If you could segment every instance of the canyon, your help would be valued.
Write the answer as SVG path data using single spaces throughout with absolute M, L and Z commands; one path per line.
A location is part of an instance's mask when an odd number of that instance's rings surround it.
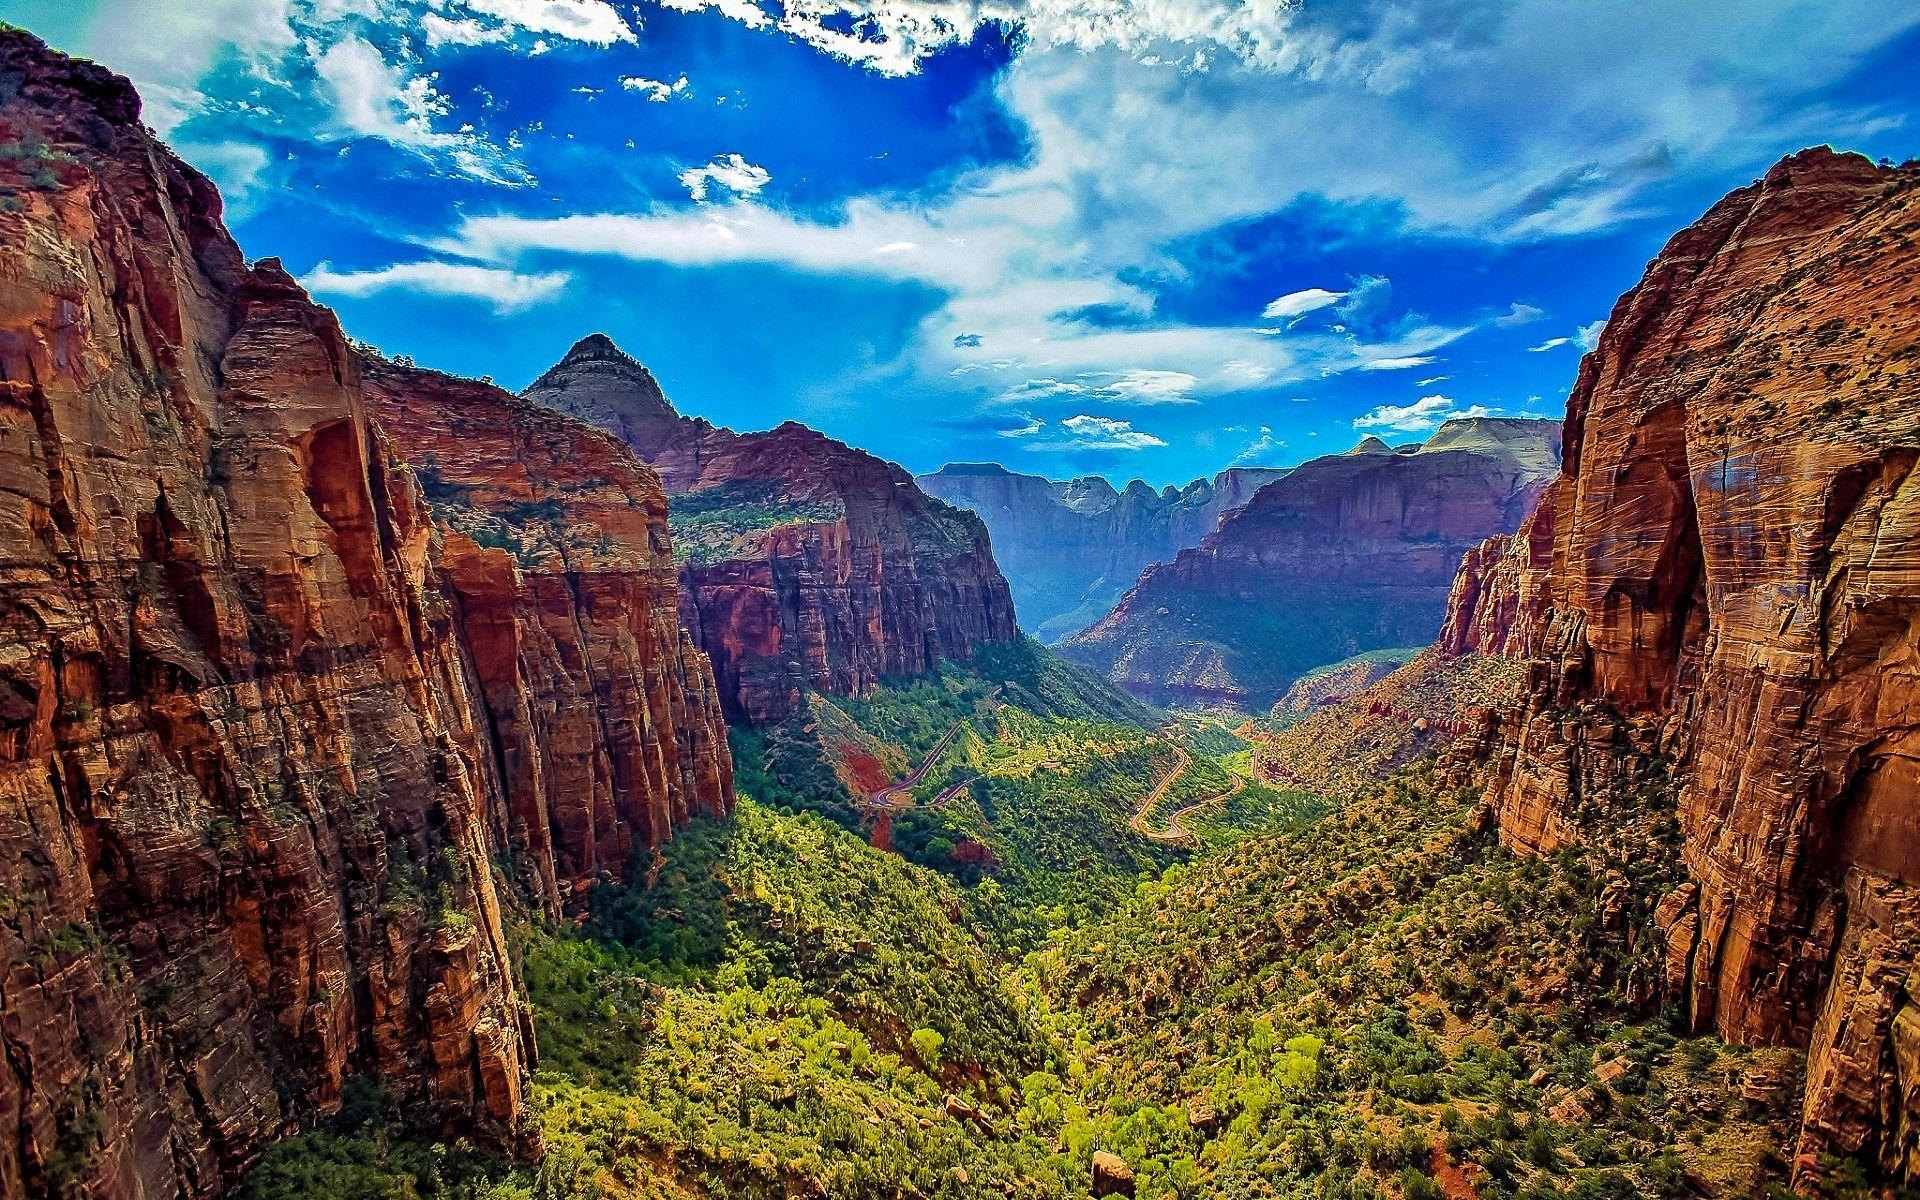
M 1863 1156 L 1896 1179 L 1920 1177 L 1920 859 L 1915 859 L 1920 773 L 1920 407 L 1913 396 L 1920 351 L 1920 275 L 1912 263 L 1920 225 L 1920 167 L 1886 167 L 1820 147 L 1788 158 L 1674 238 L 1614 311 L 1569 400 L 1565 466 L 1521 531 L 1470 554 L 1455 589 L 1441 648 L 1527 660 L 1525 700 L 1494 709 L 1483 732 L 1453 753 L 1480 778 L 1503 842 L 1530 855 L 1578 844 L 1594 806 L 1647 803 L 1647 780 L 1672 776 L 1686 880 L 1658 901 L 1665 984 L 1690 1026 L 1741 1043 L 1806 1047 L 1806 1081 L 1795 1173 L 1805 1183 L 1825 1173 L 1833 1156 Z
M 904 470 L 792 421 L 766 432 L 740 434 L 675 412 L 651 373 L 601 334 L 582 340 L 522 393 L 528 400 L 586 421 L 620 438 L 656 471 L 672 499 L 673 535 L 681 556 L 681 619 L 712 660 L 728 717 L 752 724 L 776 723 L 797 711 L 808 688 L 837 696 L 860 696 L 885 678 L 924 675 L 945 659 L 965 662 L 982 646 L 1007 644 L 1018 638 L 1013 601 L 978 518 L 925 495 Z
M 989 529 L 996 558 L 1011 581 L 1014 604 L 1024 627 L 1045 644 L 1057 644 L 1105 615 L 1150 565 L 1172 561 L 1180 551 L 1198 545 L 1218 524 L 1223 514 L 1246 504 L 1261 487 L 1287 474 L 1285 468 L 1233 467 L 1178 488 L 1155 489 L 1137 478 L 1118 490 L 1100 475 L 1061 482 L 1015 472 L 995 463 L 959 463 L 915 478 L 930 495 L 977 514 Z
M 1303 673 L 1366 651 L 1427 644 L 1439 630 L 1460 558 L 1488 536 L 1516 530 L 1558 466 L 1559 422 L 1508 418 L 1465 418 L 1447 421 L 1422 444 L 1393 448 L 1371 436 L 1345 454 L 1313 459 L 1257 491 L 1244 507 L 1228 513 L 1200 545 L 1148 570 L 1109 613 L 1061 645 L 1062 652 L 1151 702 L 1264 711 Z
M 712 672 L 679 628 L 664 495 L 652 474 L 609 437 L 488 388 L 363 360 L 336 323 L 271 258 L 249 265 L 223 227 L 215 188 L 146 133 L 128 81 L 0 29 L 7 206 L 0 214 L 0 1030 L 0 1194 L 221 1195 L 268 1143 L 339 1108 L 355 1081 L 376 1079 L 428 1127 L 521 1155 L 539 1151 L 526 1103 L 533 1036 L 502 913 L 521 904 L 560 915 L 695 813 L 721 814 L 732 804 L 729 760 Z

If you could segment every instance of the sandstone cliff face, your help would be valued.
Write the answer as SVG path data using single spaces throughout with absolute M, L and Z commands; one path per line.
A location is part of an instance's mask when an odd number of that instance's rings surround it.
M 711 660 L 728 716 L 755 724 L 780 720 L 797 710 L 804 689 L 858 696 L 884 677 L 925 673 L 942 658 L 968 660 L 977 646 L 1010 642 L 1018 636 L 1010 596 L 978 519 L 926 496 L 903 470 L 790 421 L 768 432 L 741 435 L 673 412 L 650 374 L 600 334 L 585 339 L 523 394 L 533 402 L 586 420 L 621 437 L 657 471 L 670 496 L 670 521 L 680 557 L 680 616 Z
M 419 475 L 436 522 L 446 530 L 434 560 L 484 696 L 490 735 L 482 749 L 496 756 L 507 806 L 496 842 L 513 847 L 523 892 L 556 914 L 599 877 L 623 875 L 635 847 L 656 847 L 693 815 L 721 815 L 733 804 L 731 768 L 716 687 L 706 659 L 679 624 L 676 572 L 665 540 L 667 499 L 656 478 L 622 445 L 603 434 L 489 385 L 374 360 L 363 374 L 368 410 Z
M 517 576 L 460 537 L 442 534 L 413 473 L 366 407 L 359 359 L 332 318 L 270 260 L 249 268 L 222 227 L 214 188 L 142 132 L 126 81 L 0 30 L 0 1195 L 220 1196 L 265 1142 L 338 1107 L 346 1081 L 377 1076 L 410 1113 L 505 1150 L 535 1149 L 525 1116 L 531 1028 L 513 976 L 494 865 L 536 804 L 516 773 L 553 775 L 562 759 L 601 755 L 616 773 L 610 804 L 638 837 L 663 837 L 660 820 L 724 797 L 726 779 L 714 735 L 681 728 L 669 688 L 656 705 L 651 666 L 681 672 L 687 705 L 698 708 L 700 665 L 670 636 L 658 496 L 638 471 L 637 519 L 609 536 L 626 547 L 565 573 L 541 560 Z M 503 650 L 481 644 L 546 617 L 570 619 L 562 583 L 581 599 L 554 656 L 637 664 L 640 677 L 612 687 L 645 697 L 660 786 L 620 791 L 620 731 L 598 733 L 603 749 L 555 732 L 544 769 L 515 758 L 499 729 Z M 567 662 L 519 671 L 530 708 L 569 701 Z M 649 603 L 625 660 L 595 647 L 624 603 Z M 478 576 L 505 593 L 491 611 L 462 588 Z M 555 832 L 555 880 L 581 868 Z
M 1351 453 L 1314 460 L 1261 489 L 1200 545 L 1147 572 L 1111 613 L 1061 647 L 1067 655 L 1104 671 L 1120 685 L 1151 700 L 1265 710 L 1296 677 L 1314 667 L 1370 650 L 1428 643 L 1441 625 L 1460 557 L 1487 536 L 1516 529 L 1557 465 L 1558 423 L 1484 418 L 1444 425 L 1425 447 L 1394 450 L 1364 442 Z
M 990 531 L 997 561 L 1009 572 L 1015 605 L 1024 626 L 1045 643 L 1059 642 L 1105 615 L 1150 564 L 1171 561 L 1179 551 L 1199 544 L 1228 510 L 1244 506 L 1258 489 L 1287 473 L 1281 468 L 1233 468 L 1178 489 L 1169 487 L 1157 492 L 1139 479 L 1118 490 L 1100 476 L 1059 482 L 1013 472 L 996 464 L 952 464 L 915 480 L 931 495 L 977 514 Z
M 1490 738 L 1489 795 L 1510 845 L 1543 851 L 1578 835 L 1578 804 L 1614 793 L 1633 765 L 1659 753 L 1677 761 L 1689 883 L 1662 906 L 1670 984 L 1695 1023 L 1741 1041 L 1809 1046 L 1801 1172 L 1813 1172 L 1823 1152 L 1860 1153 L 1909 1178 L 1920 1172 L 1920 973 L 1920 477 L 1920 274 L 1913 267 L 1920 226 L 1920 175 L 1817 149 L 1788 159 L 1676 237 L 1614 312 L 1569 401 L 1565 471 L 1520 537 L 1469 559 L 1447 627 L 1450 648 L 1515 648 L 1533 659 L 1530 699 L 1504 715 Z

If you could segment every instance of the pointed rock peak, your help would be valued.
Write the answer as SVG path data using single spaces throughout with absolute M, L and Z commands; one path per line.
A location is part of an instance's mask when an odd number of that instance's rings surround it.
M 1390 454 L 1394 451 L 1384 440 L 1374 435 L 1367 435 L 1346 454 L 1353 456 L 1383 454 Z
M 561 361 L 562 365 L 588 360 L 610 360 L 640 366 L 637 361 L 620 349 L 607 334 L 596 332 L 583 337 L 572 346 Z

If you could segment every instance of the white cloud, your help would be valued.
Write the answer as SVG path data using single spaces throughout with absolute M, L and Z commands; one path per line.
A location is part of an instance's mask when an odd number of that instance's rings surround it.
M 1596 348 L 1601 334 L 1607 322 L 1603 319 L 1589 323 L 1578 328 L 1573 336 L 1574 342 L 1584 351 L 1591 351 Z
M 604 0 L 465 0 L 465 7 L 496 19 L 514 28 L 537 34 L 546 34 L 601 47 L 637 41 L 635 33 L 618 11 Z
M 1526 303 L 1514 302 L 1507 313 L 1495 318 L 1493 323 L 1500 327 L 1517 327 L 1533 323 L 1543 319 L 1547 314 L 1538 307 Z
M 998 431 L 998 436 L 1009 438 L 1024 438 L 1036 435 L 1046 428 L 1046 422 L 1038 418 L 1023 414 L 1023 418 L 1027 423 L 1022 426 Z
M 1286 443 L 1273 437 L 1271 429 L 1263 426 L 1260 430 L 1259 436 L 1245 445 L 1233 459 L 1230 465 L 1240 466 L 1265 464 L 1286 447 Z
M 513 313 L 559 296 L 571 279 L 566 273 L 521 274 L 513 271 L 472 265 L 435 262 L 404 263 L 366 271 L 337 271 L 323 261 L 300 281 L 315 294 L 363 298 L 386 290 L 401 290 L 441 296 L 487 300 L 498 313 Z
M 275 64 L 298 44 L 292 21 L 292 0 L 145 0 L 140 4 L 116 6 L 92 21 L 83 50 L 88 55 L 133 78 L 141 87 L 143 119 L 164 136 L 206 107 L 202 86 L 207 74 L 223 63 L 238 63 L 251 74 L 263 78 L 271 74 Z
M 639 76 L 624 76 L 619 80 L 623 89 L 643 93 L 649 101 L 663 103 L 672 99 L 677 95 L 683 96 L 687 94 L 690 86 L 688 78 L 683 73 L 672 83 Z
M 1315 287 L 1293 292 L 1279 297 L 1269 303 L 1262 312 L 1263 318 L 1269 320 L 1290 320 L 1339 303 L 1348 294 Z
M 349 34 L 320 50 L 313 62 L 325 97 L 331 106 L 331 137 L 373 137 L 435 161 L 445 161 L 461 174 L 493 183 L 522 185 L 530 178 L 487 141 L 469 129 L 442 131 L 435 124 L 451 111 L 451 102 L 434 87 L 434 76 L 411 74 L 406 68 L 389 62 L 380 50 L 359 35 Z
M 1417 433 L 1431 431 L 1449 419 L 1494 416 L 1498 411 L 1480 404 L 1461 408 L 1456 401 L 1443 395 L 1431 395 L 1404 406 L 1383 405 L 1375 408 L 1352 422 L 1356 430 L 1384 430 L 1392 432 Z
M 1403 370 L 1427 365 L 1436 360 L 1432 355 L 1404 355 L 1380 357 L 1369 359 L 1360 364 L 1361 370 L 1372 371 Z
M 1027 443 L 1027 449 L 1038 451 L 1134 451 L 1167 446 L 1166 442 L 1157 436 L 1134 429 L 1129 421 L 1083 414 L 1066 417 L 1059 424 L 1064 436 Z
M 1549 351 L 1571 344 L 1571 337 L 1561 336 L 1548 339 L 1537 345 L 1528 348 L 1530 352 L 1537 353 Z
M 1164 370 L 1134 369 L 1122 373 L 1119 377 L 1104 385 L 1102 391 L 1118 401 L 1140 404 L 1182 404 L 1195 402 L 1191 393 L 1199 382 L 1197 377 L 1187 372 Z
M 258 183 L 269 162 L 268 154 L 262 147 L 249 143 L 228 141 L 199 144 L 195 143 L 179 143 L 174 148 L 181 156 L 214 179 L 228 205 L 244 202 Z
M 749 163 L 738 153 L 716 156 L 707 166 L 685 170 L 677 177 L 694 201 L 706 201 L 712 184 L 723 187 L 739 198 L 752 198 L 771 182 L 771 175 L 765 168 Z M 880 252 L 886 252 L 888 247 L 879 247 Z
M 451 45 L 460 46 L 475 46 L 510 42 L 513 34 L 511 27 L 502 25 L 490 26 L 469 18 L 448 18 L 430 10 L 421 16 L 421 29 L 430 48 L 438 48 Z

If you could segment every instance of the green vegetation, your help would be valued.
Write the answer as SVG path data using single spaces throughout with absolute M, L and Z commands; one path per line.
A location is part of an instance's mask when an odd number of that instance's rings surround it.
M 1741 1049 L 1691 1035 L 1657 1008 L 1662 965 L 1651 906 L 1681 878 L 1666 763 L 1649 765 L 1623 801 L 1581 807 L 1579 848 L 1523 859 L 1500 847 L 1473 792 L 1445 784 L 1428 756 L 1382 780 L 1323 796 L 1251 783 L 1190 821 L 1197 847 L 1149 843 L 1125 826 L 1179 738 L 1195 759 L 1156 819 L 1251 770 L 1251 745 L 1206 716 L 1129 722 L 1130 702 L 1079 688 L 1040 651 L 887 687 L 858 701 L 815 702 L 793 726 L 739 735 L 744 798 L 732 819 L 698 822 L 667 844 L 651 890 L 602 886 L 581 925 L 524 924 L 515 935 L 541 1052 L 532 1101 L 549 1154 L 538 1167 L 510 1166 L 412 1137 L 402 1121 L 359 1105 L 335 1127 L 279 1146 L 247 1182 L 253 1200 L 309 1195 L 565 1200 L 585 1197 L 866 1200 L 1006 1195 L 1051 1200 L 1086 1197 L 1096 1150 L 1129 1162 L 1141 1200 L 1307 1197 L 1346 1200 L 1641 1200 L 1707 1193 L 1730 1200 L 1778 1200 L 1801 1060 L 1789 1049 Z M 958 727 L 911 796 L 920 805 L 965 782 L 941 807 L 897 813 L 891 853 L 871 846 L 849 811 L 848 754 L 866 753 L 890 780 L 906 775 Z M 1885 1194 L 1853 1165 L 1838 1165 L 1824 1194 L 1842 1200 Z
M 683 563 L 705 565 L 724 560 L 743 550 L 743 544 L 780 526 L 833 522 L 845 517 L 844 506 L 837 500 L 794 500 L 781 495 L 779 482 L 769 479 L 742 479 L 672 497 L 669 506 L 669 530 L 676 557 Z

